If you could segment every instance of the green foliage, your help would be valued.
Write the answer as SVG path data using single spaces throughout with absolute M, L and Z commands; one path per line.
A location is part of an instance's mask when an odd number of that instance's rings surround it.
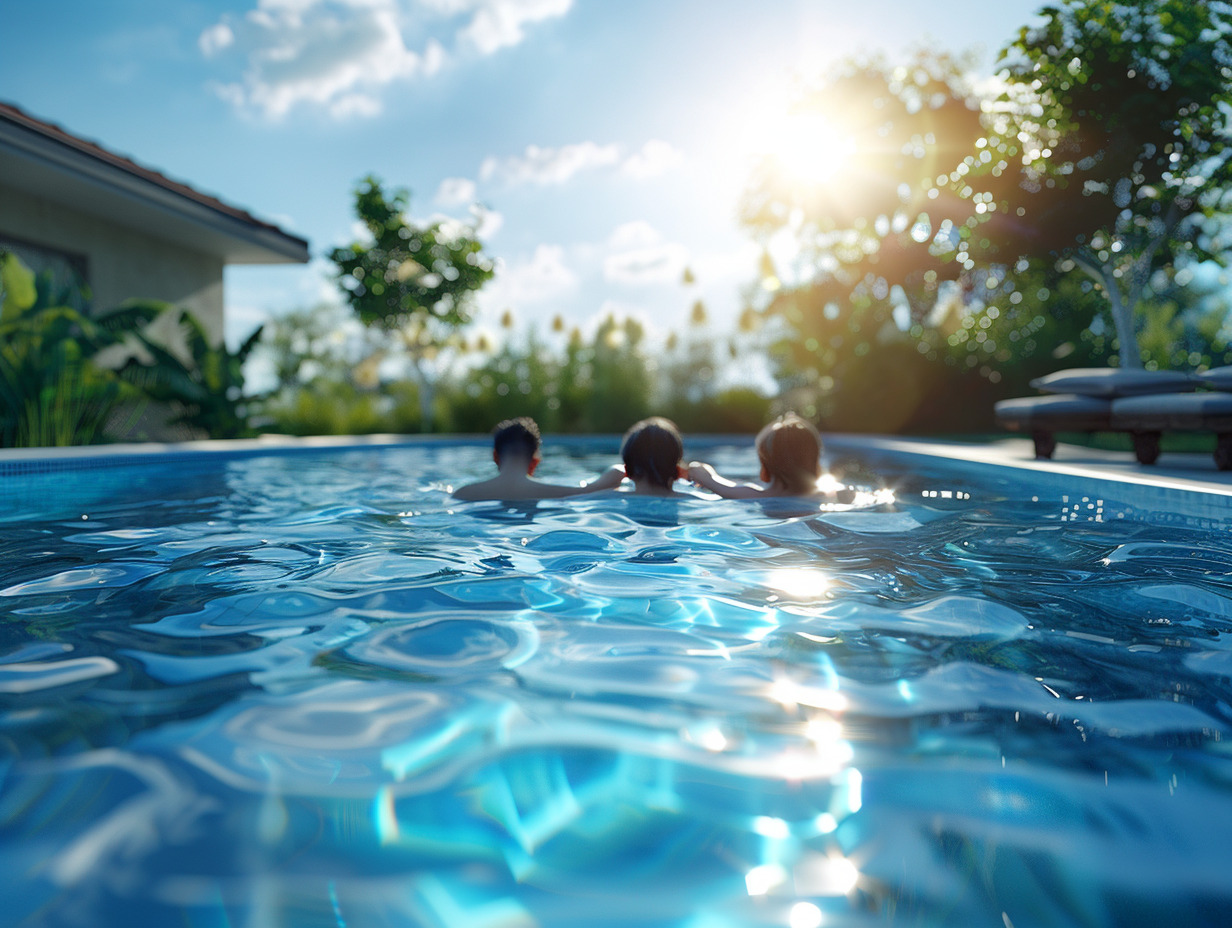
M 421 431 L 418 392 L 414 384 L 403 382 L 392 384 L 383 392 L 360 389 L 348 381 L 321 377 L 295 390 L 283 391 L 262 403 L 262 411 L 273 431 L 294 435 L 349 435 L 383 433 L 407 434 Z
M 73 295 L 51 292 L 50 275 L 33 275 L 13 254 L 0 253 L 0 446 L 88 444 L 108 439 L 108 428 L 124 403 L 134 400 L 135 392 L 112 371 L 100 367 L 92 361 L 102 350 L 124 344 L 127 339 L 141 339 L 140 331 L 162 312 L 162 307 L 151 304 L 132 304 L 92 318 L 72 306 Z
M 822 151 L 794 151 L 768 157 L 753 170 L 741 201 L 741 222 L 757 241 L 768 247 L 776 236 L 788 235 L 796 252 L 783 267 L 768 262 L 762 275 L 772 292 L 781 284 L 791 287 L 823 278 L 836 300 L 855 295 L 882 299 L 899 285 L 914 302 L 930 303 L 939 281 L 957 276 L 963 268 L 954 264 L 949 238 L 976 224 L 974 204 L 937 180 L 948 175 L 984 134 L 980 101 L 968 80 L 969 62 L 923 50 L 901 66 L 877 59 L 846 62 L 824 85 L 802 88 L 791 115 L 805 127 L 814 122 L 832 126 L 836 139 L 817 138 L 815 146 L 849 145 L 853 153 L 822 175 L 802 174 L 783 161 L 806 161 L 824 156 Z
M 743 434 L 757 433 L 771 418 L 772 400 L 751 387 L 731 387 L 709 394 L 698 400 L 692 401 L 680 394 L 672 394 L 665 398 L 662 408 L 665 415 L 673 421 L 686 433 Z
M 803 179 L 771 162 L 756 169 L 744 196 L 742 220 L 753 236 L 767 247 L 787 235 L 795 257 L 763 262 L 762 289 L 752 297 L 766 328 L 762 334 L 787 405 L 834 431 L 959 431 L 986 397 L 989 410 L 1002 372 L 994 365 L 1010 363 L 1008 339 L 993 359 L 969 355 L 963 335 L 937 328 L 939 303 L 953 302 L 951 323 L 981 310 L 1006 276 L 977 269 L 962 251 L 984 208 L 948 182 L 985 133 L 980 99 L 968 83 L 964 61 L 923 51 L 899 67 L 878 60 L 848 63 L 829 83 L 801 94 L 801 115 L 819 114 L 833 120 L 839 133 L 850 136 L 856 155 L 829 176 Z
M 0 252 L 0 294 L 4 295 L 0 307 L 0 323 L 10 322 L 32 307 L 38 298 L 38 294 L 34 275 L 14 256 L 6 252 Z
M 253 353 L 270 369 L 276 384 L 272 391 L 293 390 L 320 377 L 329 380 L 350 380 L 359 366 L 379 350 L 380 335 L 364 328 L 352 319 L 348 319 L 349 311 L 344 307 L 322 303 L 312 307 L 293 310 L 268 321 L 263 328 L 261 337 Z
M 463 432 L 487 432 L 496 422 L 523 414 L 534 418 L 543 429 L 555 431 L 559 422 L 560 400 L 557 394 L 560 381 L 560 363 L 552 357 L 532 332 L 521 348 L 509 341 L 483 364 L 466 372 L 459 383 L 444 396 L 449 410 L 449 424 L 452 429 Z
M 649 374 L 643 346 L 644 328 L 632 318 L 621 321 L 609 315 L 598 325 L 592 346 L 589 361 L 590 392 L 584 407 L 585 420 L 590 430 L 601 433 L 622 432 L 630 425 L 652 413 L 652 379 Z
M 289 312 L 267 323 L 253 355 L 270 368 L 277 384 L 258 402 L 264 428 L 278 432 L 297 435 L 332 434 L 411 433 L 425 430 L 419 385 L 407 380 L 382 381 L 382 366 L 391 355 L 375 332 L 363 328 L 341 307 L 319 303 L 316 307 Z
M 1227 245 L 1222 226 L 1229 207 L 1232 153 L 1228 136 L 1232 89 L 1232 11 L 1225 4 L 1200 0 L 1160 0 L 1148 4 L 1065 0 L 1042 10 L 1043 24 L 1023 30 L 1005 51 L 1007 89 L 990 107 L 987 136 L 952 179 L 951 187 L 984 205 L 979 233 L 972 236 L 968 260 L 1012 265 L 1019 257 L 1050 260 L 1059 275 L 1078 270 L 1095 280 L 1109 303 L 1124 365 L 1138 366 L 1144 361 L 1137 328 L 1159 287 L 1178 268 L 1197 261 L 1223 261 Z M 1155 319 L 1151 339 L 1156 344 L 1163 322 Z
M 620 432 L 651 413 L 653 379 L 643 347 L 644 329 L 634 320 L 609 316 L 601 322 L 589 344 L 575 330 L 557 354 L 531 332 L 522 346 L 511 340 L 486 362 L 466 372 L 444 391 L 447 427 L 464 432 L 487 432 L 497 421 L 517 415 L 530 415 L 545 432 Z
M 1031 378 L 1063 366 L 1114 364 L 1201 368 L 1229 359 L 1227 305 L 1191 283 L 1202 262 L 1224 262 L 1232 201 L 1228 116 L 1232 113 L 1232 8 L 1217 2 L 1108 3 L 1101 0 L 1063 0 L 1042 10 L 1042 26 L 1024 29 L 1004 53 L 1004 91 L 980 100 L 952 60 L 924 53 L 899 68 L 876 61 L 849 64 L 824 86 L 801 93 L 799 110 L 830 116 L 854 137 L 858 160 L 825 178 L 801 178 L 770 159 L 751 176 L 742 206 L 742 222 L 766 249 L 760 289 L 751 298 L 768 331 L 768 346 L 783 393 L 830 429 L 955 431 L 984 424 L 996 399 L 1026 392 Z
M 469 228 L 450 229 L 442 221 L 418 226 L 405 217 L 410 192 L 399 188 L 386 195 L 379 180 L 369 174 L 355 190 L 356 214 L 371 236 L 371 242 L 359 242 L 331 251 L 330 258 L 338 267 L 337 281 L 362 322 L 393 332 L 404 327 L 413 316 L 429 317 L 453 327 L 469 321 L 469 297 L 493 276 L 492 262 L 483 255 L 482 247 Z
M 525 414 L 535 418 L 546 433 L 622 432 L 635 421 L 654 412 L 666 412 L 690 431 L 753 432 L 770 417 L 770 400 L 750 388 L 706 389 L 696 394 L 674 389 L 672 380 L 648 356 L 643 328 L 637 321 L 610 316 L 602 320 L 589 340 L 578 329 L 566 334 L 563 325 L 552 326 L 561 335 L 543 339 L 533 329 L 520 337 L 511 332 L 500 349 L 444 378 L 434 396 L 430 427 L 441 430 L 484 433 L 502 419 Z M 413 432 L 423 429 L 419 385 L 407 379 L 380 380 L 372 362 L 383 356 L 352 332 L 342 333 L 344 322 L 327 306 L 289 314 L 270 323 L 257 350 L 279 378 L 280 386 L 263 399 L 260 409 L 268 429 L 289 434 L 356 434 L 376 432 Z M 685 383 L 693 362 L 713 366 L 714 345 L 707 334 L 702 352 L 684 353 L 679 381 Z
M 244 364 L 260 338 L 260 327 L 250 335 L 236 352 L 231 352 L 224 344 L 212 345 L 200 323 L 191 313 L 182 310 L 179 326 L 188 354 L 187 361 L 164 346 L 143 339 L 144 352 L 151 358 L 150 364 L 133 357 L 121 369 L 121 375 L 151 399 L 171 404 L 174 412 L 173 424 L 185 425 L 213 438 L 241 438 L 252 434 L 244 392 Z M 170 311 L 173 307 L 163 304 L 162 311 Z
M 910 333 L 920 341 L 920 349 L 929 360 L 938 360 L 964 373 L 976 374 L 991 386 L 1002 385 L 992 393 L 1018 394 L 1027 391 L 1030 380 L 1063 366 L 1082 367 L 1107 365 L 1114 356 L 1111 338 L 1103 335 L 1108 329 L 1107 304 L 1090 281 L 1072 276 L 1059 278 L 1025 264 L 1013 273 L 983 275 L 978 300 L 967 294 L 946 292 L 936 306 L 925 327 L 917 324 Z

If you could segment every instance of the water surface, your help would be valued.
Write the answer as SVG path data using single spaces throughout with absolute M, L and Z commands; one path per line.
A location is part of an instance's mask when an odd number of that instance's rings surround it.
M 1080 925 L 1225 925 L 1232 921 L 1230 705 L 1232 668 L 1232 544 L 1211 518 L 1160 517 L 1133 489 L 1120 500 L 907 459 L 842 457 L 834 462 L 863 495 L 828 508 L 603 496 L 516 506 L 451 501 L 445 489 L 461 475 L 487 476 L 489 448 L 447 444 L 435 447 L 253 457 L 0 477 L 0 888 L 8 923 L 23 925 L 551 926 Z M 613 448 L 548 447 L 541 476 L 574 483 L 608 465 Z M 753 475 L 752 449 L 741 443 L 702 449 L 723 471 Z

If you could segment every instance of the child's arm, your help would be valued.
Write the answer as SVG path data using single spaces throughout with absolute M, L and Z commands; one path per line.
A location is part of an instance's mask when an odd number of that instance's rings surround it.
M 721 476 L 708 464 L 700 462 L 691 462 L 687 469 L 687 477 L 699 486 L 724 498 L 731 499 L 755 498 L 765 495 L 764 489 L 758 486 L 750 484 L 737 484 Z
M 578 493 L 591 493 L 618 488 L 626 477 L 623 466 L 615 465 L 610 467 L 598 477 L 578 489 Z
M 625 478 L 623 467 L 613 465 L 592 481 L 580 486 L 568 486 L 549 484 L 540 484 L 538 492 L 540 498 L 563 498 L 592 493 L 617 488 Z

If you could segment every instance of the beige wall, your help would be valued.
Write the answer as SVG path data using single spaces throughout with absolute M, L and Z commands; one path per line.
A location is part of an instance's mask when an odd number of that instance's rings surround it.
M 131 298 L 169 301 L 189 310 L 200 320 L 213 344 L 220 343 L 224 334 L 223 259 L 186 248 L 137 231 L 109 224 L 106 220 L 28 194 L 7 185 L 0 178 L 0 233 L 49 248 L 86 256 L 95 309 L 109 309 Z

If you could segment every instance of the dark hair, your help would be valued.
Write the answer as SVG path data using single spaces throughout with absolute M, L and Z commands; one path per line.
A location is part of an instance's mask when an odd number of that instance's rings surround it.
M 810 423 L 794 413 L 787 413 L 765 426 L 757 435 L 755 445 L 760 462 L 772 479 L 777 478 L 791 493 L 804 494 L 815 489 L 822 443 L 817 429 Z
M 531 417 L 518 417 L 497 423 L 493 431 L 495 453 L 503 458 L 507 456 L 523 459 L 529 462 L 538 454 L 541 443 L 540 432 L 536 422 Z
M 639 421 L 627 431 L 622 441 L 621 452 L 627 476 L 633 480 L 648 480 L 655 485 L 669 490 L 678 476 L 678 467 L 683 455 L 682 439 L 675 424 L 669 420 L 661 417 L 653 417 Z

